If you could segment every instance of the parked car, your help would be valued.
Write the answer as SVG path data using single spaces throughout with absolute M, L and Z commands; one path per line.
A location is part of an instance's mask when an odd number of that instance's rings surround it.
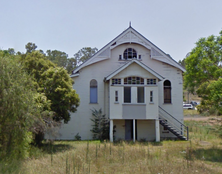
M 190 104 L 192 104 L 194 107 L 198 105 L 199 104 L 195 101 L 191 101 Z
M 183 109 L 194 109 L 195 107 L 191 104 L 183 104 Z

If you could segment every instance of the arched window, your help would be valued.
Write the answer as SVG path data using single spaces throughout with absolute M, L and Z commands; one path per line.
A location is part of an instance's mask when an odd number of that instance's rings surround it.
M 171 103 L 171 82 L 169 80 L 165 80 L 164 83 L 164 103 Z
M 90 82 L 90 103 L 97 103 L 98 98 L 97 93 L 97 81 L 94 79 L 93 78 Z
M 128 59 L 137 58 L 137 52 L 132 48 L 128 48 L 124 51 L 123 58 L 127 60 Z

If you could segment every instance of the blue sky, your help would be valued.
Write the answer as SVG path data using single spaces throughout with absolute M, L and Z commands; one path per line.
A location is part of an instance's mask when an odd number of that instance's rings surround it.
M 222 28 L 222 1 L 220 0 L 143 0 L 114 0 L 110 1 L 100 0 L 40 0 L 36 1 L 30 0 L 0 0 L 0 49 L 4 49 L 13 48 L 17 51 L 25 52 L 25 45 L 29 42 L 35 43 L 38 47 L 44 51 L 49 49 L 54 50 L 54 49 L 66 52 L 71 57 L 79 50 L 83 47 L 96 47 L 99 49 L 108 43 L 129 26 L 131 20 L 132 27 L 152 42 L 166 53 L 170 54 L 177 61 L 183 59 L 186 55 L 194 47 L 197 40 L 202 37 L 206 37 L 210 35 L 218 35 Z

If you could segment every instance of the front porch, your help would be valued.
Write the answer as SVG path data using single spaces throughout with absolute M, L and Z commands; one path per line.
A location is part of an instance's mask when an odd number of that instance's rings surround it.
M 113 142 L 113 140 L 132 140 L 135 142 L 136 140 L 141 141 L 139 140 L 154 141 L 159 142 L 160 140 L 160 134 L 159 119 L 115 119 L 111 119 L 110 122 L 110 141 Z M 114 124 L 116 127 L 116 131 L 114 135 L 113 134 L 113 128 Z

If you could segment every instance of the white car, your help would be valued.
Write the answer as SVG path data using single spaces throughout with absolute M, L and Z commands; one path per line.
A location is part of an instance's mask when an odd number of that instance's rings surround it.
M 183 109 L 194 109 L 193 105 L 191 104 L 183 104 Z

